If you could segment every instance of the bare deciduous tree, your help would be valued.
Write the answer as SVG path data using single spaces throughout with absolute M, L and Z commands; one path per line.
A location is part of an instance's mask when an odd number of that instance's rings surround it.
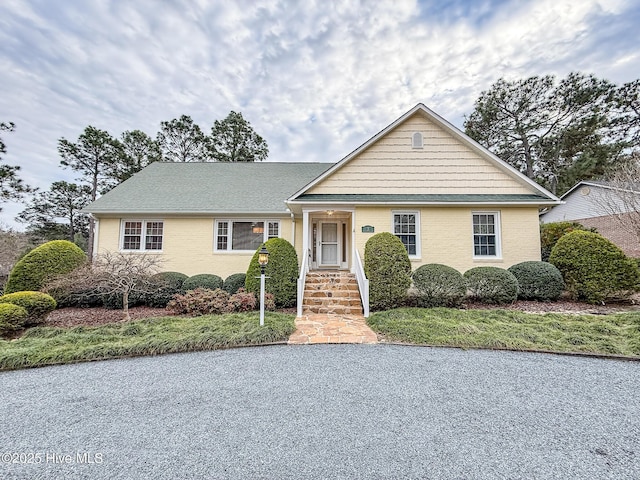
M 161 262 L 159 257 L 155 255 L 143 254 L 114 253 L 108 252 L 96 256 L 94 262 L 72 272 L 49 283 L 45 290 L 51 292 L 71 292 L 70 296 L 77 295 L 81 296 L 94 295 L 102 296 L 115 294 L 122 295 L 123 315 L 123 321 L 129 321 L 130 317 L 128 308 L 130 296 L 135 293 L 143 294 L 152 292 L 161 287 L 152 277 L 157 272 Z
M 593 196 L 592 201 L 603 215 L 609 215 L 618 222 L 620 228 L 635 236 L 640 244 L 640 154 L 636 153 L 631 157 L 629 161 L 622 164 L 610 175 L 603 189 Z

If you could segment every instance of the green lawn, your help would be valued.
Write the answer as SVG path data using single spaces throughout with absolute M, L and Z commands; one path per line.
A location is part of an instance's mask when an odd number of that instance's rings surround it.
M 369 326 L 388 340 L 415 344 L 464 347 L 500 348 L 518 350 L 538 350 L 640 356 L 640 312 L 605 315 L 533 314 L 504 310 L 461 310 L 441 308 L 428 309 L 416 308 L 403 308 L 372 314 L 368 321 Z
M 264 326 L 260 328 L 258 312 L 221 315 L 210 315 L 198 317 L 159 317 L 124 323 L 111 324 L 98 327 L 53 328 L 49 327 L 38 327 L 30 329 L 21 337 L 15 340 L 0 340 L 0 370 L 5 370 L 131 356 L 152 355 L 168 353 L 215 349 L 286 341 L 295 328 L 294 323 L 295 316 L 270 312 L 266 313 Z

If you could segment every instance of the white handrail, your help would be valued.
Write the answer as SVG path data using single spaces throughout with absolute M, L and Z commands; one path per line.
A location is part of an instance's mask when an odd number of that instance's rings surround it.
M 303 299 L 306 279 L 306 275 L 309 270 L 309 261 L 310 251 L 308 251 L 306 255 L 303 256 L 300 272 L 297 282 L 297 316 L 300 317 L 302 316 L 303 306 Z
M 359 253 L 357 249 L 354 244 L 353 252 L 354 251 L 353 256 L 355 260 L 355 273 L 358 284 L 363 310 L 364 317 L 369 317 L 369 281 L 366 277 L 361 259 Z

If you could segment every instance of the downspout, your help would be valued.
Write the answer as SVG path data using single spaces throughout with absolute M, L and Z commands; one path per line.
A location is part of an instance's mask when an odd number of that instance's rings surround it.
M 98 253 L 99 235 L 99 229 L 100 223 L 99 219 L 94 217 L 94 231 L 93 246 L 92 257 L 94 257 L 89 260 L 92 262 L 95 260 Z

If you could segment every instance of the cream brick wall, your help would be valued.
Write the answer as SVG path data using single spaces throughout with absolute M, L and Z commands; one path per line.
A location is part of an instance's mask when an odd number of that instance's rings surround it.
M 210 217 L 206 218 L 186 217 L 181 218 L 171 217 L 164 217 L 164 230 L 163 249 L 162 253 L 158 253 L 162 260 L 160 269 L 164 271 L 177 271 L 190 276 L 202 273 L 212 273 L 225 278 L 232 273 L 243 273 L 247 270 L 252 254 L 228 252 L 220 253 L 214 251 L 214 219 Z M 113 251 L 119 251 L 120 245 L 120 234 L 121 218 L 102 218 L 99 223 L 98 242 L 98 252 Z M 280 219 L 281 237 L 291 242 L 292 229 L 291 221 L 289 217 Z M 296 244 L 301 243 L 301 235 L 296 235 Z M 296 226 L 300 233 L 302 226 Z
M 420 257 L 411 260 L 413 269 L 425 263 L 442 263 L 463 272 L 476 266 L 496 266 L 504 268 L 526 260 L 540 260 L 540 247 L 538 213 L 537 208 L 447 208 L 441 207 L 419 208 L 357 207 L 356 212 L 356 246 L 363 259 L 365 242 L 374 234 L 360 232 L 363 225 L 373 225 L 376 233 L 392 231 L 392 211 L 420 211 Z M 473 259 L 472 215 L 474 211 L 500 212 L 502 259 L 479 260 Z
M 475 266 L 490 265 L 506 268 L 524 260 L 540 260 L 540 247 L 537 208 L 492 208 L 474 209 L 470 207 L 458 208 L 430 207 L 421 208 L 357 207 L 355 213 L 356 224 L 355 235 L 356 246 L 363 259 L 365 242 L 374 234 L 361 233 L 361 226 L 373 225 L 376 233 L 392 230 L 392 211 L 420 211 L 420 258 L 412 260 L 412 269 L 427 263 L 442 263 L 453 267 L 462 272 Z M 168 218 L 164 217 L 164 239 L 163 252 L 159 254 L 163 261 L 161 269 L 165 271 L 176 271 L 191 275 L 202 273 L 214 273 L 224 278 L 233 273 L 246 272 L 252 254 L 226 253 L 213 253 L 214 233 L 214 218 Z M 472 211 L 499 211 L 501 220 L 502 259 L 484 261 L 472 259 Z M 121 219 L 117 218 L 104 218 L 99 221 L 98 252 L 119 251 Z M 299 263 L 302 247 L 302 217 L 295 220 L 295 244 Z M 291 242 L 292 232 L 291 219 L 281 218 L 281 236 Z

